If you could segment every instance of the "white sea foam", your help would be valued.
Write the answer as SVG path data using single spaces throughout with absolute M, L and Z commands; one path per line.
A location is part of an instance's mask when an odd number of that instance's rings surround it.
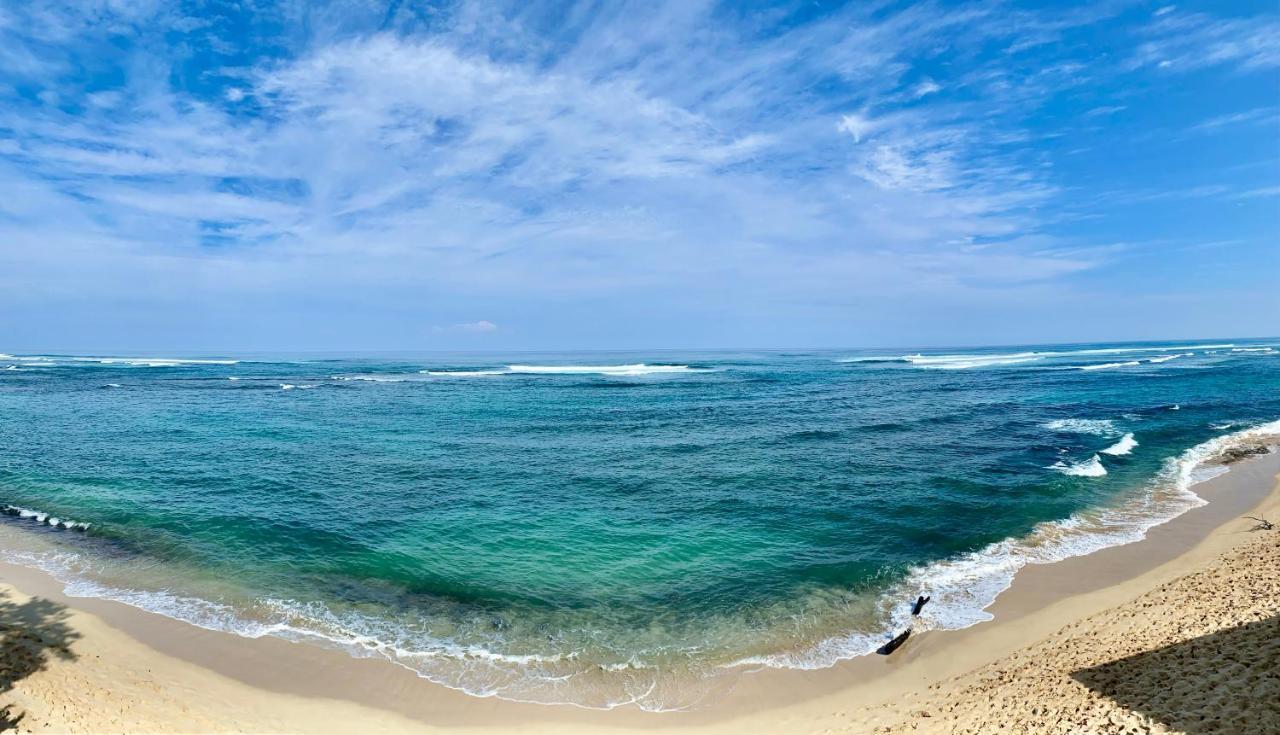
M 409 382 L 440 378 L 486 377 L 509 375 L 596 375 L 629 377 L 657 374 L 674 374 L 710 372 L 707 368 L 696 368 L 685 365 L 657 365 L 639 363 L 618 365 L 529 365 L 513 364 L 500 369 L 464 370 L 422 370 L 412 374 L 367 374 L 330 376 L 336 380 L 378 382 Z
M 1101 450 L 1101 453 L 1116 456 L 1121 456 L 1130 454 L 1134 448 L 1139 445 L 1135 438 L 1133 433 L 1127 433 L 1118 441 L 1114 444 L 1106 448 Z
M 1115 368 L 1137 366 L 1141 364 L 1139 361 L 1126 361 L 1124 362 L 1120 362 L 1097 364 L 1080 366 L 1080 370 L 1089 370 L 1110 369 Z
M 1068 433 L 1079 433 L 1103 436 L 1111 436 L 1119 433 L 1111 419 L 1088 419 L 1071 418 L 1067 419 L 1059 419 L 1043 424 L 1043 428 L 1053 431 Z
M 90 526 L 89 524 L 56 517 L 41 511 L 29 509 L 19 506 L 8 504 L 0 508 L 0 513 L 10 516 L 34 521 L 38 524 L 47 525 L 53 528 L 60 528 L 64 530 L 87 530 Z
M 85 363 L 93 363 L 107 365 L 125 365 L 133 367 L 171 367 L 187 365 L 231 365 L 238 364 L 239 360 L 205 359 L 184 359 L 141 357 L 73 357 L 71 361 Z
M 1023 352 L 1008 354 L 969 354 L 947 355 L 925 355 L 921 354 L 902 356 L 904 360 L 915 366 L 933 369 L 963 369 L 979 367 L 991 367 L 1025 363 L 1043 359 L 1049 353 Z
M 1266 353 L 1275 352 L 1274 348 L 1267 346 L 1262 347 L 1250 348 L 1234 348 L 1230 351 L 1237 353 Z
M 510 373 L 521 374 L 595 374 L 617 376 L 632 376 L 671 373 L 705 372 L 705 369 L 692 368 L 686 365 L 654 365 L 642 363 L 617 365 L 508 365 L 507 369 Z
M 341 381 L 349 381 L 391 383 L 406 382 L 416 380 L 423 380 L 416 374 L 409 375 L 403 374 L 359 374 L 355 375 L 333 375 L 330 379 Z
M 1048 467 L 1065 475 L 1087 477 L 1099 477 L 1107 475 L 1107 470 L 1102 464 L 1099 456 L 1095 453 L 1090 459 L 1076 463 L 1067 463 L 1061 460 Z
M 967 354 L 905 355 L 901 359 L 917 367 L 939 369 L 964 369 L 1018 364 L 1041 360 L 1076 356 L 1142 353 L 1147 352 L 1167 352 L 1231 348 L 1234 344 L 1205 344 L 1201 345 L 1143 346 L 1065 350 L 1028 351 L 1018 353 L 996 354 L 973 353 Z M 841 362 L 878 360 L 887 358 L 850 358 Z M 1108 367 L 1129 364 L 1125 363 L 1111 363 Z
M 122 387 L 121 384 L 115 383 L 108 383 L 103 387 L 112 388 L 118 388 Z
M 1179 353 L 1176 354 L 1161 356 L 1151 358 L 1146 362 L 1151 363 L 1164 363 L 1182 357 L 1193 355 L 1195 353 Z
M 872 362 L 895 363 L 906 363 L 910 362 L 909 358 L 897 356 L 864 356 L 860 357 L 841 358 L 834 361 L 840 363 L 855 363 Z

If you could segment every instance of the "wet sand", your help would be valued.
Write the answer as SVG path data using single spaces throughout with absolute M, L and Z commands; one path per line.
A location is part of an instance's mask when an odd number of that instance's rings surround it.
M 1209 503 L 1149 531 L 1146 540 L 1051 564 L 1025 567 L 990 609 L 996 620 L 964 630 L 928 632 L 914 636 L 895 655 L 863 657 L 818 671 L 761 671 L 725 681 L 726 691 L 705 707 L 686 712 L 648 713 L 629 708 L 601 711 L 477 698 L 430 683 L 381 659 L 353 659 L 347 653 L 272 638 L 252 639 L 206 630 L 109 600 L 66 597 L 59 582 L 36 570 L 0 564 L 0 632 L 4 632 L 0 700 L 19 731 L 76 732 L 424 732 L 446 729 L 549 732 L 653 729 L 741 732 L 1123 732 L 1188 727 L 1168 713 L 1178 702 L 1166 702 L 1146 716 L 1133 693 L 1108 693 L 1106 680 L 1122 680 L 1149 661 L 1183 661 L 1190 641 L 1220 635 L 1251 642 L 1267 635 L 1267 617 L 1279 614 L 1273 576 L 1246 574 L 1252 566 L 1268 564 L 1255 547 L 1280 538 L 1280 532 L 1250 532 L 1246 514 L 1280 518 L 1280 453 L 1232 464 L 1232 471 L 1194 487 Z M 1245 672 L 1217 687 L 1228 694 L 1186 705 L 1229 713 L 1232 688 L 1258 683 Z M 1222 607 L 1228 589 L 1243 589 L 1253 605 Z

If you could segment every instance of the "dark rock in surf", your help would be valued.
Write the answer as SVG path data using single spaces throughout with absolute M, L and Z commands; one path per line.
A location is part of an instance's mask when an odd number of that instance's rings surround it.
M 1219 461 L 1225 465 L 1234 463 L 1251 457 L 1264 455 L 1270 453 L 1270 448 L 1265 445 L 1256 445 L 1245 447 L 1234 447 L 1224 450 L 1219 457 Z

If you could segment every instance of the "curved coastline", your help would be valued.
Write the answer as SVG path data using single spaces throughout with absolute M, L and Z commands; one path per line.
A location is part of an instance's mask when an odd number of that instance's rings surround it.
M 1064 585 L 1061 579 L 1048 590 L 1037 579 L 1058 577 L 1060 570 L 1071 567 L 1094 569 L 1078 578 L 1092 581 L 1094 590 L 1107 582 L 1118 583 L 1135 575 L 1152 560 L 1163 564 L 1196 543 L 1195 533 L 1209 534 L 1204 517 L 1215 517 L 1212 527 L 1237 516 L 1231 500 L 1248 495 L 1229 491 L 1258 483 L 1259 467 L 1268 480 L 1280 466 L 1280 453 L 1240 461 L 1231 467 L 1247 471 L 1226 473 L 1196 487 L 1211 503 L 1200 502 L 1195 513 L 1179 513 L 1172 521 L 1148 528 L 1138 543 L 1126 542 L 1084 555 L 1019 567 L 1010 575 L 1009 584 L 986 608 L 995 623 L 942 634 L 922 632 L 896 661 L 883 661 L 876 657 L 839 657 L 818 671 L 796 671 L 799 667 L 769 668 L 744 676 L 727 676 L 718 688 L 722 694 L 700 708 L 667 715 L 699 722 L 711 722 L 745 707 L 753 711 L 778 707 L 778 699 L 767 694 L 780 686 L 791 692 L 789 699 L 829 696 L 854 684 L 868 696 L 883 690 L 904 665 L 916 669 L 915 662 L 940 650 L 960 651 L 973 636 L 987 637 L 992 630 L 998 636 L 1009 627 L 1001 624 L 1030 616 L 1068 596 L 1083 593 L 1078 581 Z M 109 600 L 69 597 L 60 589 L 63 585 L 35 572 L 19 573 L 11 567 L 5 577 L 21 578 L 20 589 L 38 589 L 43 595 L 60 597 L 76 609 L 86 609 L 125 629 L 137 639 L 202 666 L 211 667 L 261 688 L 296 692 L 292 677 L 275 678 L 253 675 L 262 669 L 261 664 L 245 664 L 271 651 L 272 660 L 282 656 L 295 662 L 324 660 L 326 668 L 350 673 L 350 667 L 359 667 L 375 681 L 397 680 L 396 690 L 411 687 L 417 696 L 450 701 L 461 717 L 472 708 L 465 701 L 482 701 L 468 695 L 424 682 L 419 686 L 403 681 L 405 672 L 376 659 L 352 659 L 344 653 L 313 646 L 298 646 L 269 637 L 252 640 L 191 626 Z M 559 722 L 567 711 L 582 712 L 589 722 L 596 715 L 606 718 L 600 722 L 645 722 L 654 715 L 627 707 L 609 713 L 599 710 L 541 706 L 489 699 L 487 708 L 495 707 L 503 712 L 558 713 L 550 718 Z M 336 695 L 390 710 L 416 711 L 359 686 L 361 691 Z M 1108 558 L 1129 557 L 1127 572 L 1100 574 L 1094 568 L 1103 563 L 1119 569 Z M 308 696 L 334 696 L 335 681 L 325 694 L 304 687 Z M 210 660 L 205 655 L 210 647 L 227 650 Z M 152 628 L 168 628 L 166 636 L 154 637 Z M 803 693 L 792 689 L 803 676 Z M 954 664 L 938 670 L 954 672 Z M 956 659 L 963 661 L 972 658 L 964 654 Z M 1152 555 L 1156 547 L 1164 555 Z M 1189 536 L 1187 530 L 1200 528 Z

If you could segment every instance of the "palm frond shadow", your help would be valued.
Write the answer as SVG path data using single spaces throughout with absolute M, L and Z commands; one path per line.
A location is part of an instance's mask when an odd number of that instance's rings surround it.
M 46 668 L 53 659 L 73 660 L 77 657 L 69 645 L 81 636 L 67 624 L 68 612 L 66 607 L 43 598 L 32 598 L 24 602 L 16 602 L 4 593 L 0 593 L 0 695 L 11 691 L 16 683 Z M 14 713 L 11 705 L 0 707 L 0 732 L 14 729 L 23 717 L 23 713 Z

